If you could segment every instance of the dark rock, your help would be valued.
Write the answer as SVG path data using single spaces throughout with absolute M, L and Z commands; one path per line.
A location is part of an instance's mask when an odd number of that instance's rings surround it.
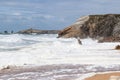
M 18 33 L 23 34 L 29 34 L 33 33 L 40 34 L 56 34 L 60 31 L 58 30 L 42 30 L 34 29 L 30 28 L 32 29 L 23 30 L 18 32 Z
M 8 31 L 4 31 L 4 34 L 9 34 Z
M 108 14 L 104 15 L 91 15 L 82 17 L 76 22 L 70 26 L 66 28 L 63 30 L 62 30 L 58 33 L 58 37 L 69 38 L 74 37 L 85 38 L 89 37 L 97 39 L 102 38 L 106 40 L 106 38 L 111 38 L 109 37 L 113 38 L 109 40 L 112 41 L 112 40 L 116 41 L 120 39 L 118 39 L 120 36 L 120 15 L 118 14 Z
M 120 50 L 120 45 L 118 45 L 114 48 L 117 50 Z
M 82 43 L 80 39 L 78 37 L 77 39 L 79 44 L 82 45 Z

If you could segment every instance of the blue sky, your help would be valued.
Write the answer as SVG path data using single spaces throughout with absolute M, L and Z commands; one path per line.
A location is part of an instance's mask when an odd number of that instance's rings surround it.
M 92 14 L 103 14 L 114 13 L 119 14 L 120 12 L 120 0 L 0 0 L 0 31 L 9 30 L 7 31 L 15 30 L 13 31 L 18 31 L 24 29 L 30 28 L 41 29 L 62 29 L 70 25 L 76 21 L 76 19 L 82 16 Z

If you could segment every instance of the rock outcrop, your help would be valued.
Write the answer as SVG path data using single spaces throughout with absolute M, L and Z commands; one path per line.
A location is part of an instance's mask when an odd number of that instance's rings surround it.
M 30 28 L 32 29 L 23 30 L 18 32 L 20 34 L 29 34 L 33 33 L 40 34 L 56 34 L 60 31 L 58 30 L 42 30 L 34 29 Z
M 102 38 L 103 40 L 108 38 L 112 37 L 113 40 L 116 41 L 120 40 L 120 14 L 107 14 L 105 15 L 92 15 L 81 17 L 81 18 L 76 21 L 78 22 L 76 22 L 70 26 L 69 26 L 63 30 L 62 30 L 58 33 L 58 37 L 68 38 L 75 37 L 85 38 L 89 37 L 93 38 L 100 39 Z

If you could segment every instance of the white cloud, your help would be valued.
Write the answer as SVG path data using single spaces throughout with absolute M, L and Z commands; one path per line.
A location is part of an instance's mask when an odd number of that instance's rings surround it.
M 18 12 L 14 12 L 13 14 L 12 12 L 12 15 L 19 16 L 22 14 Z
M 37 18 L 41 18 L 48 19 L 52 19 L 56 17 L 50 14 L 44 14 L 36 13 L 32 13 L 30 17 Z
M 50 19 L 55 17 L 51 15 L 42 15 L 45 19 Z

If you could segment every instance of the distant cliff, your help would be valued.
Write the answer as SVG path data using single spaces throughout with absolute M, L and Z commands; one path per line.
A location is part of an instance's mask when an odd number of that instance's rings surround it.
M 100 39 L 101 43 L 103 41 L 120 41 L 120 14 L 106 14 L 104 15 L 90 15 L 79 18 L 75 23 L 62 30 L 58 33 L 58 37 L 68 38 L 75 37 L 85 38 L 89 37 L 93 38 Z
M 30 28 L 32 29 L 22 30 L 16 33 L 25 34 L 29 34 L 33 33 L 40 34 L 56 34 L 60 31 L 58 30 L 42 30 L 34 29 Z

